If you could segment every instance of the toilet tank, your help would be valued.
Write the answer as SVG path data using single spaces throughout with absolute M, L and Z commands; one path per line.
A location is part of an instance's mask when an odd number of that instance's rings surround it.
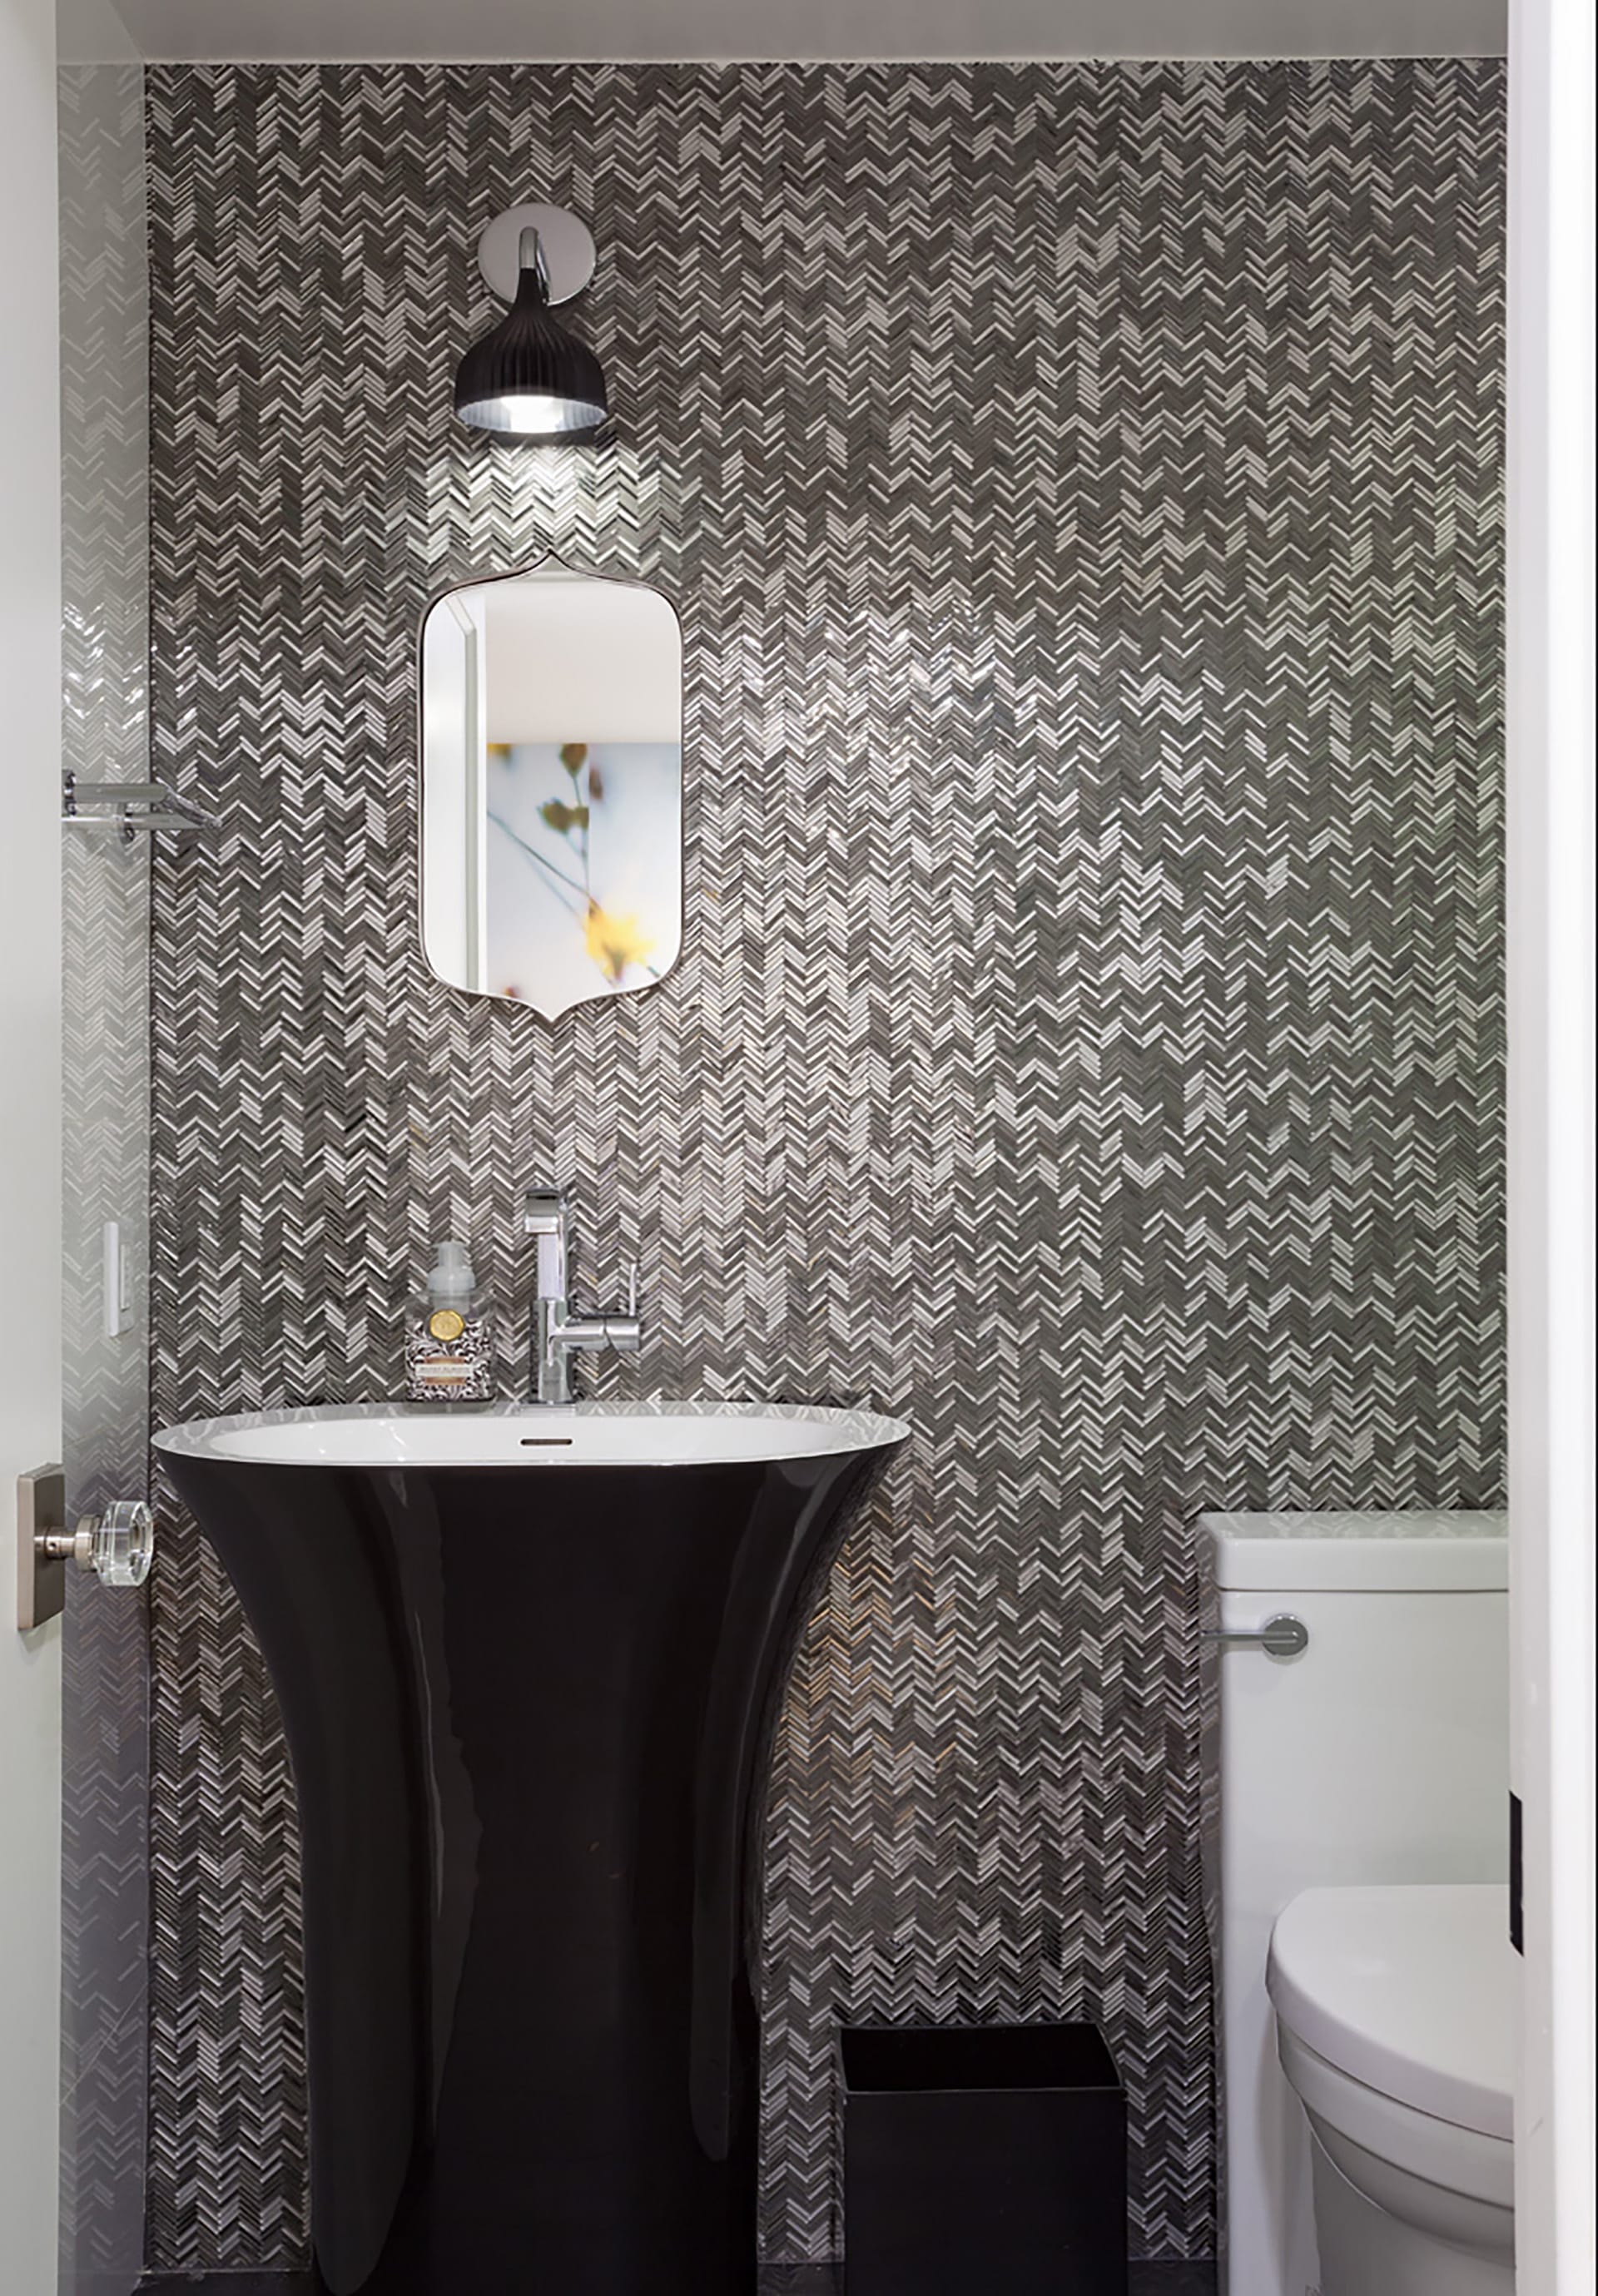
M 1283 1613 L 1302 1621 L 1309 1639 L 1299 1655 L 1278 1659 L 1245 1642 L 1203 1642 L 1201 1665 L 1204 1798 L 1202 1854 L 1221 2050 L 1224 2285 L 1232 2296 L 1305 2296 L 1317 2287 L 1303 2116 L 1279 2069 L 1264 1977 L 1275 1915 L 1301 1890 L 1318 1883 L 1503 1880 L 1507 1871 L 1508 1723 L 1507 1521 L 1500 1513 L 1206 1514 L 1200 1521 L 1201 1627 L 1243 1634 Z

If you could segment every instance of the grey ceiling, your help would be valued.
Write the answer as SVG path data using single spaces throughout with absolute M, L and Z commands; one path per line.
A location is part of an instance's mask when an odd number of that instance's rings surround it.
M 455 0 L 446 8 L 434 0 L 114 0 L 135 53 L 160 59 L 690 59 L 1182 57 L 1503 53 L 1505 43 L 1505 0 Z M 104 53 L 106 0 L 62 0 L 62 51 L 83 60 Z

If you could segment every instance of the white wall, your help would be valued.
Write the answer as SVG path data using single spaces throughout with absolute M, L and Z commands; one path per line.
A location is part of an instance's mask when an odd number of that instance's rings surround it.
M 6 955 L 0 972 L 0 1265 L 8 1307 L 0 1375 L 0 2275 L 7 2289 L 43 2296 L 55 2286 L 58 2127 L 61 1628 L 58 1622 L 24 1639 L 15 1632 L 12 1488 L 19 1472 L 60 1454 L 59 808 L 60 625 L 55 41 L 53 0 L 0 0 L 0 211 L 7 219 L 7 243 L 0 271 L 0 906 Z
M 1516 2127 L 1518 2278 L 1526 2296 L 1584 2296 L 1594 2285 L 1594 23 L 1592 0 L 1515 0 L 1512 35 L 1509 647 L 1510 1267 L 1512 1574 L 1516 1647 L 1515 1739 L 1511 1770 L 1525 1811 L 1523 2042 Z
M 62 65 L 78 65 L 137 62 L 141 55 L 112 0 L 56 0 L 56 31 L 59 59 Z

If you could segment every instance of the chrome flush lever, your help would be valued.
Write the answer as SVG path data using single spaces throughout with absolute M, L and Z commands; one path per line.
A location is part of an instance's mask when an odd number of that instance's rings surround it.
M 1294 1614 L 1282 1613 L 1272 1616 L 1260 1629 L 1214 1629 L 1202 1632 L 1200 1639 L 1219 1644 L 1237 1644 L 1260 1649 L 1265 1654 L 1277 1658 L 1296 1657 L 1307 1649 L 1310 1638 L 1307 1625 Z

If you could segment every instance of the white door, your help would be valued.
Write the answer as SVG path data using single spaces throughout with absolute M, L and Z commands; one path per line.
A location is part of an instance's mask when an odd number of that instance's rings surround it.
M 0 277 L 0 2281 L 22 2296 L 47 2296 L 56 2284 L 60 2013 L 61 1620 L 24 1636 L 17 1632 L 13 1487 L 20 1472 L 60 1456 L 60 1090 L 58 338 L 54 0 L 0 0 L 0 205 L 6 241 Z
M 1512 1781 L 1523 1817 L 1522 2042 L 1515 2110 L 1518 2278 L 1523 2296 L 1586 2296 L 1594 2286 L 1594 0 L 1513 0 L 1510 88 L 1512 200 L 1509 413 L 1510 1529 L 1514 1618 Z

